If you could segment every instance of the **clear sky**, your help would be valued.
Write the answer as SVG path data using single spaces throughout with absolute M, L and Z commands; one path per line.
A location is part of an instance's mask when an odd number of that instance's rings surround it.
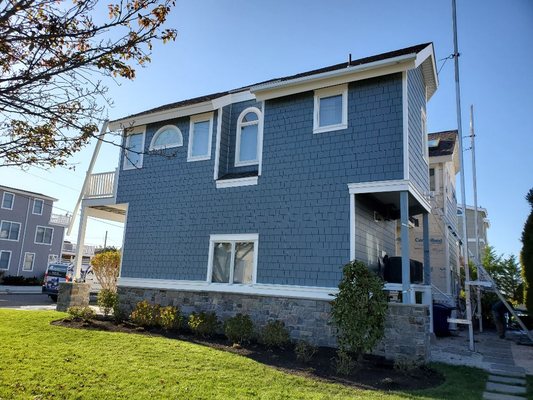
M 440 86 L 428 105 L 428 132 L 457 129 L 453 60 L 440 61 L 453 53 L 451 10 L 451 0 L 398 0 L 350 1 L 272 0 L 268 1 L 220 0 L 177 1 L 167 26 L 179 29 L 176 43 L 155 46 L 151 65 L 138 71 L 136 81 L 117 84 L 110 82 L 110 93 L 115 105 L 107 111 L 112 119 L 164 104 L 346 61 L 350 52 L 355 59 L 426 42 L 434 42 L 438 62 Z M 520 235 L 529 210 L 524 197 L 533 184 L 533 2 L 529 0 L 498 1 L 492 0 L 457 0 L 463 119 L 463 137 L 468 135 L 470 103 L 475 107 L 478 190 L 478 204 L 487 209 L 490 221 L 489 242 L 500 253 L 518 255 L 521 248 Z M 48 171 L 32 168 L 25 172 L 15 168 L 0 168 L 0 183 L 43 193 L 59 198 L 55 212 L 62 213 L 73 210 L 94 147 L 93 143 L 73 159 L 76 171 L 60 169 Z M 86 243 L 102 244 L 107 229 L 109 244 L 120 245 L 122 238 L 121 228 L 90 220 Z M 118 151 L 112 145 L 102 151 L 95 171 L 111 171 L 117 167 Z M 465 153 L 467 203 L 473 203 L 472 190 L 471 157 L 469 152 Z

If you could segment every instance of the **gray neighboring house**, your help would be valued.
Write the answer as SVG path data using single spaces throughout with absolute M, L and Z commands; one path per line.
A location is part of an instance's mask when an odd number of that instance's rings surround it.
M 475 223 L 475 210 L 474 206 L 466 205 L 467 232 L 468 252 L 471 259 L 475 260 L 479 257 L 479 262 L 482 259 L 485 247 L 488 246 L 487 231 L 490 227 L 490 222 L 488 218 L 488 214 L 486 209 L 478 206 L 477 211 L 479 243 L 479 254 L 478 251 L 476 242 Z M 462 207 L 458 207 L 457 211 L 459 224 L 459 234 L 463 236 L 463 226 Z
M 39 277 L 43 275 L 49 262 L 54 262 L 60 260 L 65 227 L 69 224 L 70 217 L 58 215 L 52 213 L 53 204 L 57 199 L 42 194 L 0 185 L 0 270 L 6 276 L 12 276 Z

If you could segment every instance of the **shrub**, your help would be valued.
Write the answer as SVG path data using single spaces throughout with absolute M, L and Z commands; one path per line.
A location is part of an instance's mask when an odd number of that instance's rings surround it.
M 118 296 L 116 292 L 106 289 L 102 289 L 98 294 L 97 299 L 97 303 L 101 310 L 104 314 L 104 316 L 108 316 L 110 312 L 114 309 L 118 301 Z
M 232 343 L 237 344 L 241 344 L 245 342 L 250 342 L 253 337 L 254 333 L 254 327 L 253 323 L 251 319 L 248 315 L 244 315 L 239 313 L 233 317 L 226 320 L 224 324 L 224 332 L 226 336 Z
M 121 308 L 118 302 L 113 306 L 113 318 L 116 323 L 121 323 L 127 319 L 127 315 L 124 310 L 125 309 Z
M 288 331 L 282 321 L 269 321 L 263 328 L 261 332 L 260 340 L 266 347 L 271 348 L 277 347 L 282 348 L 288 343 L 290 342 L 290 336 Z
M 337 352 L 337 357 L 334 359 L 336 372 L 343 375 L 348 375 L 355 369 L 356 363 L 355 361 L 349 353 L 343 350 L 339 349 Z
M 294 350 L 296 354 L 297 359 L 302 362 L 307 363 L 311 361 L 314 356 L 317 352 L 317 347 L 316 347 L 311 344 L 307 342 L 302 340 L 303 341 L 298 341 L 296 345 Z
M 83 307 L 75 306 L 68 308 L 67 312 L 70 316 L 71 318 L 75 320 L 79 320 L 88 321 L 95 318 L 96 314 L 92 308 L 87 306 Z
M 131 321 L 139 326 L 148 327 L 156 326 L 159 324 L 160 306 L 158 305 L 153 305 L 145 300 L 137 303 L 136 307 L 130 316 Z
M 197 313 L 193 312 L 189 317 L 188 321 L 188 325 L 192 332 L 197 335 L 204 337 L 213 336 L 217 331 L 219 324 L 219 322 L 215 313 L 207 313 L 203 312 Z
M 178 329 L 182 326 L 183 318 L 179 308 L 174 306 L 168 306 L 160 308 L 159 321 L 160 325 L 166 330 Z
M 23 286 L 37 286 L 41 285 L 42 281 L 42 278 L 39 278 L 35 276 L 33 277 L 29 277 L 19 276 L 7 275 L 9 276 L 5 276 L 2 278 L 2 282 L 4 285 Z
M 96 278 L 102 287 L 102 289 L 116 292 L 118 273 L 119 275 L 120 257 L 120 252 L 115 249 L 110 249 L 96 254 L 91 260 L 91 266 Z
M 363 262 L 353 261 L 343 267 L 343 277 L 339 285 L 339 291 L 332 303 L 331 319 L 337 328 L 337 337 L 340 351 L 344 353 L 353 353 L 356 357 L 356 361 L 360 360 L 364 352 L 372 351 L 384 334 L 385 314 L 388 306 L 386 296 L 383 290 L 383 281 L 369 269 Z

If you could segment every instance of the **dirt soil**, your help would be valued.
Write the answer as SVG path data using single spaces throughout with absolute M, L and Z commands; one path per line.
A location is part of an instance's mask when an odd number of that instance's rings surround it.
M 88 321 L 64 319 L 52 322 L 53 325 L 73 328 L 147 335 L 181 340 L 241 355 L 288 373 L 361 388 L 388 391 L 425 389 L 437 386 L 444 382 L 444 376 L 429 367 L 422 367 L 405 371 L 399 369 L 395 369 L 392 362 L 380 356 L 366 355 L 355 371 L 350 375 L 340 375 L 335 371 L 333 359 L 336 355 L 336 349 L 325 347 L 319 347 L 317 352 L 309 363 L 302 362 L 297 359 L 292 346 L 288 346 L 283 349 L 268 349 L 257 343 L 252 343 L 240 346 L 232 345 L 225 336 L 219 335 L 209 338 L 200 338 L 188 332 L 168 332 L 161 329 L 153 328 L 146 329 L 127 322 L 117 324 L 112 320 L 100 316 L 95 319 Z

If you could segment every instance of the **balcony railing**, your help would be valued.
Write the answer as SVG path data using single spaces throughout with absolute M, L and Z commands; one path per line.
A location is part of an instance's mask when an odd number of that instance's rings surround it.
M 77 244 L 73 243 L 64 242 L 62 248 L 62 252 L 65 253 L 70 253 L 75 254 L 77 249 Z M 89 256 L 89 257 L 93 256 L 95 252 L 96 246 L 84 245 L 83 250 L 83 256 Z
M 71 217 L 67 215 L 63 215 L 55 214 L 52 213 L 50 219 L 50 223 L 56 225 L 65 226 L 65 227 L 69 225 L 70 223 Z
M 115 180 L 116 172 L 106 172 L 102 173 L 91 174 L 86 190 L 83 197 L 90 199 L 99 198 L 114 197 L 115 193 Z

